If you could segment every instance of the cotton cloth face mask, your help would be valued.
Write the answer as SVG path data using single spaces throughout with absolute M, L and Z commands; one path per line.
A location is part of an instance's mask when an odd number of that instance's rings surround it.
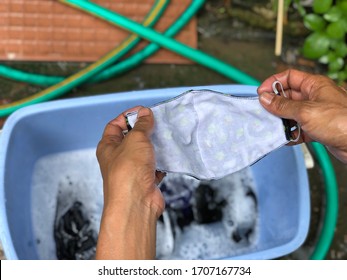
M 221 178 L 240 170 L 254 163 L 272 151 L 288 143 L 290 139 L 286 135 L 283 120 L 267 112 L 261 105 L 257 97 L 239 97 L 207 90 L 192 90 L 170 100 L 158 104 L 151 107 L 154 115 L 155 123 L 154 131 L 151 137 L 155 152 L 157 167 L 158 171 L 187 174 L 199 179 L 208 180 Z M 127 115 L 127 123 L 133 128 L 137 118 L 137 113 L 133 112 Z

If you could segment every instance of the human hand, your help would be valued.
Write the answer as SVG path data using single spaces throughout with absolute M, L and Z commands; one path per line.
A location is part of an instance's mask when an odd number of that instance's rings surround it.
M 150 141 L 150 136 L 154 126 L 154 120 L 152 111 L 147 108 L 135 107 L 122 114 L 107 124 L 102 138 L 97 149 L 97 155 L 104 183 L 104 198 L 105 208 L 116 202 L 133 200 L 143 202 L 146 206 L 155 208 L 159 218 L 164 209 L 164 201 L 160 191 L 156 186 L 165 175 L 159 172 L 155 172 L 155 168 L 156 164 L 155 160 L 154 149 Z M 139 111 L 138 120 L 132 130 L 124 137 L 123 132 L 127 129 L 125 116 L 127 112 Z
M 264 81 L 258 89 L 259 99 L 264 108 L 273 114 L 282 118 L 295 120 L 301 127 L 302 133 L 297 143 L 317 141 L 327 146 L 331 153 L 343 162 L 347 163 L 347 94 L 346 90 L 338 86 L 330 79 L 326 77 L 307 73 L 291 69 L 281 73 L 273 75 Z M 281 82 L 288 98 L 276 95 L 272 91 L 272 84 L 276 81 Z
M 138 119 L 133 128 L 125 137 L 122 132 L 127 129 L 125 116 L 126 112 L 120 115 L 115 119 L 108 123 L 97 149 L 97 155 L 104 183 L 104 207 L 97 249 L 97 258 L 138 259 L 155 258 L 155 230 L 157 218 L 162 214 L 165 206 L 164 199 L 157 185 L 165 175 L 155 171 L 156 164 L 155 160 L 154 149 L 150 141 L 150 136 L 154 126 L 154 119 L 152 111 L 147 108 L 137 107 L 128 110 L 127 112 L 139 110 Z

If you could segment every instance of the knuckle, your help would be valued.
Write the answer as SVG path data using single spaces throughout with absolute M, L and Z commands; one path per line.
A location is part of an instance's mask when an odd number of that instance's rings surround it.
M 98 144 L 97 147 L 96 152 L 96 156 L 99 161 L 102 157 L 104 153 L 103 154 L 105 144 L 103 140 L 104 139 L 101 139 Z
M 98 146 L 96 150 L 96 156 L 98 161 L 100 161 L 100 160 L 102 156 L 101 148 Z
M 311 84 L 314 85 L 313 88 L 315 91 L 319 89 L 323 88 L 327 86 L 330 86 L 335 85 L 334 81 L 331 79 L 323 75 L 313 75 L 310 79 Z
M 324 83 L 325 81 L 325 83 L 334 84 L 333 80 L 323 75 L 319 74 L 318 76 L 317 74 L 317 77 L 319 81 L 320 82 Z

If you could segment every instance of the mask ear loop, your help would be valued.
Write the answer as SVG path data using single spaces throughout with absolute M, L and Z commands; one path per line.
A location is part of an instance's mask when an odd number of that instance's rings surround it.
M 282 83 L 278 81 L 275 81 L 272 85 L 273 92 L 277 95 L 281 95 L 285 97 L 285 98 L 289 98 L 288 97 L 284 90 Z M 298 130 L 298 134 L 296 138 L 294 140 L 290 135 L 290 142 L 298 142 L 301 136 L 301 128 L 299 124 L 298 123 L 294 126 L 289 128 L 291 133 L 295 131 L 296 129 Z M 278 84 L 280 87 L 281 93 L 278 91 L 277 86 Z
M 130 112 L 126 114 L 125 118 L 127 129 L 122 131 L 124 137 L 125 136 L 132 130 L 132 127 L 129 122 L 128 115 L 129 115 L 135 112 Z
M 285 92 L 283 86 L 281 82 L 277 81 L 275 81 L 272 85 L 273 92 L 277 95 L 282 95 L 286 98 L 288 98 L 288 97 Z M 277 85 L 279 85 L 281 90 L 281 92 L 280 94 L 277 88 Z

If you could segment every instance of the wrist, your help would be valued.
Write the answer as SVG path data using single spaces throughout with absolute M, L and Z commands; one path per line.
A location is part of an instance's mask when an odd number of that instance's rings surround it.
M 117 204 L 104 207 L 100 229 L 100 231 L 97 248 L 97 259 L 155 259 L 156 234 L 156 225 L 157 219 L 156 212 L 151 208 L 145 206 L 139 203 L 125 202 L 121 202 Z
M 141 170 L 137 172 L 133 170 L 129 173 L 124 171 L 115 173 L 115 172 L 104 181 L 104 208 L 108 209 L 108 208 L 112 209 L 114 207 L 118 208 L 120 207 L 125 210 L 136 206 L 139 211 L 148 210 L 149 208 L 151 214 L 155 213 L 156 219 L 160 216 L 164 210 L 165 206 L 164 200 L 162 195 L 156 184 L 156 176 L 154 172 L 145 172 L 148 174 L 153 173 L 153 178 L 148 176 L 139 176 L 144 179 L 140 180 L 136 174 L 142 174 Z
M 126 199 L 118 200 L 109 200 L 105 202 L 102 215 L 106 218 L 112 220 L 116 220 L 122 217 L 128 217 L 134 219 L 138 219 L 141 217 L 145 218 L 145 220 L 157 220 L 157 207 L 154 205 L 140 201 L 137 201 L 131 198 Z

